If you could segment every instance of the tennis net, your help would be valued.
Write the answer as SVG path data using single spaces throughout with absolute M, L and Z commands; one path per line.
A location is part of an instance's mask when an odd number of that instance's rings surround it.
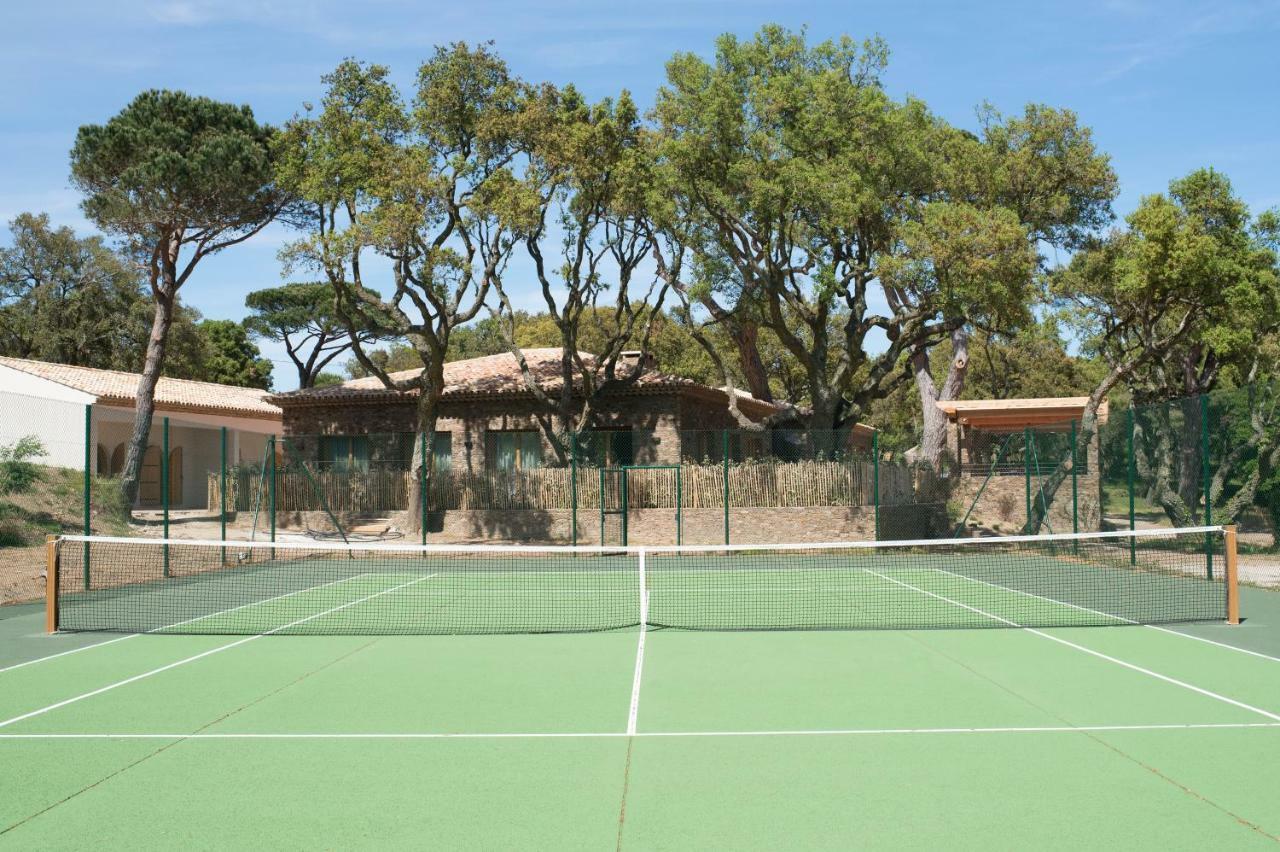
M 65 537 L 51 545 L 50 629 L 127 632 L 266 634 L 434 634 L 611 631 L 639 626 L 699 630 L 851 629 L 1086 626 L 1225 619 L 1235 584 L 1227 569 L 1234 542 L 1221 527 L 1026 537 L 820 544 L 605 548 L 236 542 Z

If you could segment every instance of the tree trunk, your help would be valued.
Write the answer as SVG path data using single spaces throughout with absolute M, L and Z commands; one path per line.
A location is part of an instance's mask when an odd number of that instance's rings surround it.
M 921 349 L 912 355 L 912 367 L 921 403 L 922 431 L 920 446 L 921 457 L 936 473 L 942 473 L 946 449 L 947 427 L 947 417 L 937 406 L 937 402 L 957 399 L 963 390 L 969 361 L 968 346 L 969 334 L 964 328 L 952 331 L 953 357 L 941 390 L 936 385 L 932 376 L 928 350 Z
M 123 513 L 127 519 L 130 515 L 137 499 L 141 464 L 149 442 L 149 434 L 155 409 L 154 394 L 163 368 L 168 336 L 173 318 L 174 298 L 172 291 L 167 290 L 156 293 L 155 312 L 143 370 L 135 396 L 135 417 L 133 430 L 128 447 L 120 484 L 123 501 Z
M 738 350 L 740 363 L 749 392 L 758 400 L 773 402 L 773 395 L 769 384 L 767 371 L 760 356 L 758 346 L 758 325 L 754 322 L 738 322 L 734 324 L 733 334 Z
M 443 382 L 432 381 L 429 387 L 422 388 L 418 403 L 418 431 L 415 437 L 411 466 L 413 473 L 409 489 L 408 524 L 410 531 L 421 534 L 429 519 L 423 512 L 423 487 L 428 495 L 427 515 L 431 510 L 429 500 L 435 475 L 434 464 L 434 438 L 440 392 Z

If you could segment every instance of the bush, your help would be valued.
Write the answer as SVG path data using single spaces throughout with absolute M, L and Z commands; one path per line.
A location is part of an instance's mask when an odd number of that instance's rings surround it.
M 38 467 L 29 460 L 47 455 L 45 448 L 34 435 L 29 435 L 10 445 L 0 446 L 0 495 L 24 493 L 28 492 L 39 477 Z

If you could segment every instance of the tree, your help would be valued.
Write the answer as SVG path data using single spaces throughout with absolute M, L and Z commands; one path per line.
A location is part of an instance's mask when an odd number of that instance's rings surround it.
M 514 124 L 528 91 L 489 47 L 459 44 L 440 48 L 419 69 L 413 107 L 408 109 L 388 79 L 387 68 L 346 61 L 324 79 L 328 88 L 317 115 L 299 118 L 288 125 L 286 155 L 279 170 L 282 182 L 296 191 L 312 212 L 308 235 L 285 250 L 286 262 L 322 272 L 334 291 L 336 313 L 346 326 L 356 361 L 389 389 L 416 394 L 420 438 L 434 434 L 438 401 L 443 391 L 443 367 L 454 330 L 476 318 L 493 283 L 504 271 L 514 244 L 508 223 L 494 212 L 494 203 L 513 185 Z M 402 341 L 417 354 L 418 373 L 396 379 L 369 355 L 363 335 L 371 329 L 380 337 Z M 375 289 L 366 278 L 365 256 L 378 253 L 390 261 L 390 287 Z M 421 440 L 415 441 L 414 488 L 432 478 L 432 454 L 421 454 Z M 410 505 L 416 508 L 422 503 L 411 494 Z
M 1009 211 L 1023 227 L 1032 250 L 1044 247 L 1072 249 L 1080 245 L 1082 238 L 1111 222 L 1111 202 L 1117 192 L 1117 180 L 1106 156 L 1097 152 L 1088 129 L 1079 126 L 1074 113 L 1029 104 L 1021 117 L 1006 119 L 989 106 L 980 111 L 981 135 L 976 144 L 963 144 L 951 162 L 951 175 L 945 182 L 946 195 L 983 209 Z M 972 361 L 969 342 L 981 317 L 960 316 L 961 323 L 950 332 L 948 368 L 940 384 L 933 375 L 930 347 L 919 347 L 911 354 L 911 365 L 919 398 L 922 426 L 919 456 L 936 470 L 942 466 L 946 435 L 946 419 L 936 402 L 960 398 Z M 1016 334 L 1023 328 L 1035 328 L 1029 313 L 1010 303 L 992 325 L 989 317 L 983 338 L 990 343 L 994 336 Z M 951 310 L 964 309 L 965 303 L 961 299 L 952 303 Z M 1039 255 L 1037 265 L 1042 271 L 1047 259 Z
M 1218 288 L 1217 298 L 1197 314 L 1186 336 L 1161 359 L 1149 362 L 1129 379 L 1137 415 L 1139 473 L 1151 484 L 1151 497 L 1179 527 L 1194 524 L 1201 515 L 1204 496 L 1204 431 L 1223 443 L 1223 450 L 1215 454 L 1211 493 L 1217 518 L 1229 522 L 1253 502 L 1260 479 L 1269 477 L 1280 420 L 1272 387 L 1280 362 L 1272 342 L 1280 325 L 1280 277 L 1276 249 L 1280 241 L 1280 216 L 1269 211 L 1254 219 L 1243 202 L 1235 196 L 1226 175 L 1203 168 L 1171 183 L 1167 198 L 1147 204 L 1142 225 L 1147 232 L 1162 235 L 1159 250 L 1195 241 L 1200 254 L 1160 260 L 1168 275 L 1197 275 Z M 1259 459 L 1238 483 L 1232 480 L 1255 457 Z M 1239 389 L 1214 394 L 1224 380 Z M 1219 505 L 1230 483 L 1233 487 L 1230 502 Z M 1183 261 L 1199 263 L 1200 267 L 1183 268 Z M 1207 407 L 1211 422 L 1203 420 Z
M 1090 394 L 1082 415 L 1079 442 L 1088 447 L 1097 429 L 1097 410 L 1109 392 L 1123 381 L 1141 387 L 1145 377 L 1167 375 L 1168 364 L 1182 370 L 1188 362 L 1172 356 L 1183 347 L 1202 347 L 1217 358 L 1264 349 L 1254 342 L 1259 329 L 1274 329 L 1278 303 L 1274 215 L 1260 217 L 1259 227 L 1250 228 L 1246 208 L 1231 195 L 1229 183 L 1220 175 L 1204 169 L 1170 185 L 1170 194 L 1146 196 L 1126 220 L 1127 228 L 1091 242 L 1050 279 L 1051 292 L 1061 307 L 1070 308 L 1089 349 L 1105 361 L 1108 369 Z M 1044 520 L 1042 514 L 1071 470 L 1067 460 L 1043 481 L 1028 528 L 1036 531 Z M 1186 517 L 1173 501 L 1174 488 L 1161 487 L 1157 498 L 1172 517 Z M 1168 475 L 1156 473 L 1157 483 L 1168 483 Z
M 11 225 L 13 247 L 0 250 L 0 354 L 93 368 L 137 372 L 143 366 L 154 309 L 135 268 L 104 245 L 99 237 L 79 238 L 67 227 L 51 229 L 46 215 L 21 214 Z M 196 326 L 200 319 L 199 312 L 180 303 L 175 305 L 167 349 L 166 373 L 179 377 L 198 377 L 204 358 L 204 343 Z
M 681 301 L 682 318 L 713 360 L 724 361 L 702 330 L 727 324 L 720 311 L 703 307 L 709 293 L 725 313 L 766 325 L 804 372 L 809 423 L 821 433 L 845 430 L 863 418 L 870 404 L 910 378 L 908 357 L 942 339 L 966 321 L 985 322 L 1024 307 L 1035 259 L 1026 229 L 1013 211 L 980 197 L 967 198 L 947 191 L 956 183 L 951 166 L 979 143 L 934 117 L 919 100 L 892 101 L 880 82 L 888 51 L 878 39 L 858 46 L 847 37 L 809 47 L 803 36 L 770 25 L 748 42 L 721 36 L 713 65 L 694 55 L 680 54 L 671 61 L 656 106 L 658 175 L 650 205 L 661 238 L 655 242 L 654 261 Z M 730 404 L 744 429 L 753 425 Z M 874 355 L 872 342 L 882 336 L 885 346 Z
M 269 390 L 272 385 L 272 363 L 262 356 L 258 348 L 251 340 L 245 327 L 241 324 L 231 320 L 205 320 L 197 326 L 205 346 L 204 359 L 199 376 L 201 380 L 243 387 L 249 387 Z
M 643 145 L 639 116 L 628 93 L 590 106 L 572 86 L 560 90 L 546 84 L 531 98 L 522 118 L 520 142 L 526 164 L 522 179 L 498 202 L 501 213 L 512 221 L 533 264 L 534 274 L 561 353 L 557 389 L 546 388 L 532 371 L 517 337 L 517 318 L 501 276 L 494 278 L 495 314 L 528 389 L 548 416 L 542 420 L 549 443 L 563 459 L 567 445 L 564 438 L 594 426 L 594 407 L 604 393 L 634 385 L 649 369 L 646 357 L 624 362 L 624 350 L 648 350 L 656 319 L 660 317 L 668 285 L 650 273 L 646 284 L 640 277 L 652 245 L 651 231 L 643 225 L 643 196 L 651 180 L 647 147 Z M 598 344 L 588 353 L 580 346 L 584 321 L 607 312 L 610 321 L 594 326 Z
M 138 329 L 136 308 L 145 301 L 137 273 L 97 237 L 79 238 L 69 227 L 51 228 L 48 215 L 21 214 L 10 223 L 12 247 L 0 250 L 0 352 L 10 356 L 107 369 L 136 370 L 141 361 L 136 343 L 145 337 L 145 327 Z
M 204 258 L 251 238 L 280 214 L 289 199 L 274 185 L 273 130 L 256 122 L 249 107 L 231 105 L 174 91 L 150 90 L 142 93 L 106 124 L 81 126 L 71 153 L 71 180 L 87 196 L 82 205 L 87 217 L 107 233 L 119 237 L 142 265 L 154 302 L 154 315 L 136 400 L 134 425 L 121 478 L 123 504 L 128 512 L 136 499 L 142 456 L 148 442 L 154 408 L 154 389 L 164 367 L 166 348 L 180 290 Z
M 256 336 L 282 342 L 297 371 L 299 388 L 313 388 L 318 377 L 331 362 L 351 348 L 346 328 L 333 311 L 333 291 L 328 282 L 308 283 L 295 283 L 250 292 L 246 298 L 246 306 L 254 312 L 245 321 L 245 327 Z

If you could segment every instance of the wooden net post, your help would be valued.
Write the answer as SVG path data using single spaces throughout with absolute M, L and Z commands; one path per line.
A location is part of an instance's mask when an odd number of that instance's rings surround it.
M 1225 576 L 1227 615 L 1227 623 L 1237 626 L 1240 622 L 1237 550 L 1237 529 L 1235 525 L 1230 525 L 1225 528 Z
M 59 560 L 56 535 L 47 535 L 46 540 L 46 632 L 55 633 L 58 629 Z

